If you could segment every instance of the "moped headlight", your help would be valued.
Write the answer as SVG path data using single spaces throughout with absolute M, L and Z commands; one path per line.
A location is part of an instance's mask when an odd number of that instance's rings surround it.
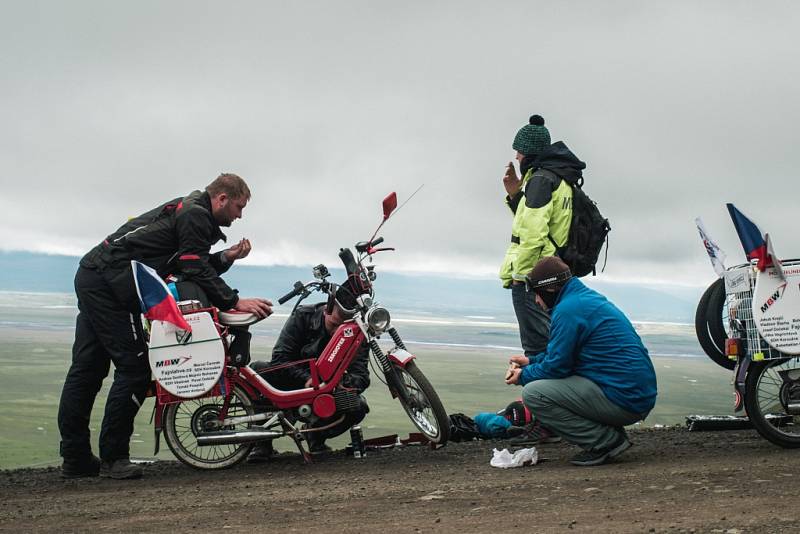
M 366 321 L 371 330 L 377 334 L 383 333 L 389 326 L 390 322 L 390 315 L 387 309 L 382 307 L 377 306 L 372 308 L 367 312 Z

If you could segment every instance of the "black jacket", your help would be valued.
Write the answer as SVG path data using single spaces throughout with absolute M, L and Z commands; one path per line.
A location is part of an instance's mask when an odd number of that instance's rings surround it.
M 273 350 L 270 366 L 274 366 L 296 361 L 310 359 L 316 359 L 324 350 L 331 337 L 325 327 L 323 314 L 326 303 L 320 303 L 315 305 L 301 306 L 288 318 L 277 340 Z M 343 377 L 342 385 L 357 389 L 359 393 L 364 391 L 370 384 L 368 364 L 368 347 L 365 341 L 359 348 L 356 356 Z M 302 387 L 310 376 L 309 366 L 300 364 L 282 369 L 285 376 L 292 382 L 294 387 Z
M 210 247 L 225 237 L 212 215 L 210 198 L 207 192 L 195 191 L 185 197 L 174 199 L 130 220 L 109 236 L 81 259 L 81 267 L 97 270 L 105 277 L 118 300 L 131 311 L 137 311 L 139 305 L 130 265 L 130 260 L 136 260 L 153 268 L 163 277 L 172 274 L 197 283 L 206 293 L 213 304 L 221 310 L 227 310 L 233 307 L 238 300 L 237 292 L 229 287 L 219 276 L 229 268 L 230 264 L 225 264 L 222 252 L 210 255 Z
M 534 179 L 528 180 L 524 193 L 528 207 L 536 208 L 546 205 L 550 200 L 553 192 L 559 187 L 562 178 L 569 184 L 581 186 L 583 182 L 582 171 L 586 168 L 586 164 L 577 158 L 561 140 L 550 145 L 540 154 L 534 157 L 525 157 L 519 165 L 523 178 L 530 169 L 534 169 Z M 512 197 L 508 197 L 508 205 L 514 214 L 523 195 L 521 191 Z M 540 172 L 542 170 L 551 172 Z
M 578 184 L 582 184 L 582 171 L 586 168 L 586 164 L 575 156 L 571 151 L 561 140 L 547 147 L 536 159 L 533 165 L 536 169 L 545 169 L 552 172 L 572 185 Z

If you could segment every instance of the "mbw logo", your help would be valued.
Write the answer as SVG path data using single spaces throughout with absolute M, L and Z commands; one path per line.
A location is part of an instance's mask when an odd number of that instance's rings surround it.
M 777 288 L 774 293 L 769 296 L 765 303 L 761 305 L 760 310 L 763 314 L 778 300 L 782 297 L 786 288 L 787 283 L 785 282 Z
M 186 357 L 175 358 L 158 361 L 155 362 L 155 367 L 158 368 L 163 367 L 178 366 L 183 364 L 190 360 L 191 356 Z

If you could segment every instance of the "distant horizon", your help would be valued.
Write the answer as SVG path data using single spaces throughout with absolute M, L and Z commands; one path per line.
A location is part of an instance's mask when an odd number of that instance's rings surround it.
M 717 277 L 709 264 L 709 279 L 701 283 L 686 283 L 673 280 L 653 279 L 642 277 L 628 276 L 623 280 L 600 272 L 595 276 L 586 276 L 583 280 L 596 280 L 600 282 L 618 285 L 669 288 L 704 289 Z M 499 280 L 497 272 L 476 272 L 432 270 L 418 270 L 393 267 L 381 268 L 381 272 L 415 277 L 420 276 L 433 276 L 451 279 L 466 280 Z M 237 266 L 246 267 L 308 268 L 309 270 L 320 263 L 276 263 L 262 262 L 257 259 L 248 258 L 237 262 Z M 0 254 L 25 254 L 80 259 L 84 253 L 60 252 L 52 252 L 36 250 L 6 248 L 0 247 Z M 339 269 L 339 261 L 338 258 L 329 263 L 323 262 L 330 268 Z
M 489 315 L 515 321 L 509 291 L 502 288 L 499 279 L 492 277 L 469 277 L 458 274 L 401 272 L 386 269 L 378 262 L 377 267 L 376 298 L 397 312 L 420 312 L 424 315 L 447 316 L 458 315 L 462 316 Z M 633 320 L 688 324 L 693 321 L 694 311 L 705 286 L 683 286 L 670 284 L 638 283 L 634 280 L 616 281 L 602 276 L 581 278 L 583 283 L 597 290 L 611 300 Z M 79 256 L 40 253 L 25 251 L 0 251 L 0 290 L 31 292 L 45 292 L 72 293 L 74 276 Z M 224 276 L 226 282 L 248 296 L 263 296 L 275 300 L 290 290 L 296 280 L 307 282 L 312 279 L 311 266 L 242 264 L 228 271 Z M 335 263 L 326 263 L 334 281 L 342 279 L 344 274 L 337 258 Z M 282 309 L 293 305 L 293 301 L 285 305 Z

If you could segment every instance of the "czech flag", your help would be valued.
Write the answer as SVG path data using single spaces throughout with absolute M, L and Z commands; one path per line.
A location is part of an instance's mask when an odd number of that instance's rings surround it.
M 155 270 L 133 259 L 131 264 L 138 296 L 142 312 L 147 319 L 167 322 L 184 331 L 191 331 L 191 327 L 185 320 L 178 308 L 175 300 L 164 282 L 158 275 Z
M 761 271 L 773 265 L 773 258 L 768 246 L 768 237 L 765 237 L 756 225 L 742 213 L 732 204 L 728 202 L 727 207 L 743 247 L 748 260 L 757 260 L 757 268 Z M 776 258 L 775 264 L 780 265 Z

